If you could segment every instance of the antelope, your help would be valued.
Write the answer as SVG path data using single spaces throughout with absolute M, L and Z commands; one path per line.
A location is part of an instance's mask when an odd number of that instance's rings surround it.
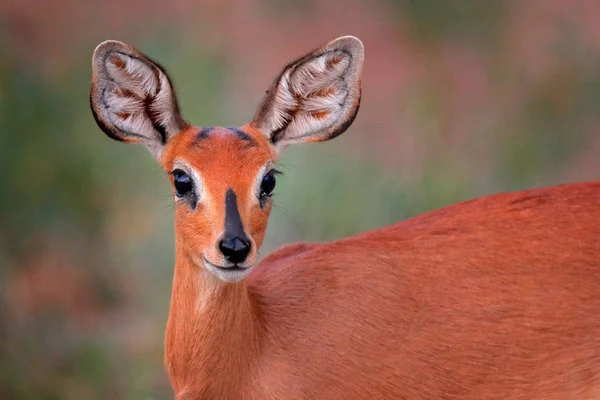
M 165 335 L 165 364 L 176 399 L 585 399 L 600 399 L 600 182 L 578 183 L 512 193 L 497 194 L 456 204 L 386 227 L 328 243 L 297 243 L 288 245 L 257 261 L 257 252 L 263 242 L 277 177 L 276 164 L 280 152 L 289 144 L 327 141 L 341 134 L 351 125 L 359 109 L 364 53 L 362 41 L 349 35 L 332 41 L 285 66 L 267 92 L 251 122 L 238 128 L 192 126 L 182 118 L 171 81 L 164 69 L 134 48 L 117 41 L 105 41 L 94 50 L 91 107 L 98 126 L 110 137 L 119 141 L 145 144 L 167 174 L 173 186 L 175 202 L 175 263 L 170 312 Z

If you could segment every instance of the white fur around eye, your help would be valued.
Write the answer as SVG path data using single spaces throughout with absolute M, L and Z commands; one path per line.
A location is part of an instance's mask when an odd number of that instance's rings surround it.
M 180 159 L 174 161 L 173 170 L 177 170 L 178 169 L 183 171 L 187 174 L 192 178 L 194 194 L 196 195 L 196 199 L 198 203 L 207 201 L 207 197 L 204 188 L 204 182 L 201 176 L 196 169 L 192 168 L 188 163 Z M 176 197 L 176 201 L 183 200 Z
M 256 177 L 255 182 L 251 190 L 250 198 L 256 198 L 256 199 L 260 198 L 262 182 L 265 176 L 273 167 L 272 161 L 268 161 L 257 173 Z

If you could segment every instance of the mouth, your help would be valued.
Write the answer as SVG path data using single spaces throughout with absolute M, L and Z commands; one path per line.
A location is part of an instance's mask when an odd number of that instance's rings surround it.
M 245 278 L 249 273 L 252 270 L 253 266 L 249 266 L 243 267 L 237 264 L 234 264 L 230 266 L 220 266 L 213 264 L 207 260 L 205 256 L 201 255 L 206 268 L 218 278 L 226 282 L 233 283 L 238 282 Z

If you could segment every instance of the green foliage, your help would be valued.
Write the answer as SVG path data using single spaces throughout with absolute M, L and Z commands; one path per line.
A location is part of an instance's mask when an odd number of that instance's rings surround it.
M 452 167 L 436 163 L 416 179 L 404 176 L 401 171 L 389 171 L 376 161 L 363 158 L 359 160 L 340 151 L 341 143 L 330 142 L 326 144 L 300 146 L 286 150 L 280 164 L 284 174 L 278 181 L 275 197 L 275 208 L 272 214 L 267 237 L 266 249 L 271 249 L 292 241 L 306 240 L 321 241 L 334 240 L 401 221 L 412 216 L 468 198 L 474 192 L 465 187 L 455 175 L 450 173 Z
M 405 15 L 415 39 L 421 42 L 437 42 L 443 39 L 456 39 L 466 41 L 488 42 L 499 34 L 506 15 L 507 2 L 502 0 L 456 0 L 450 1 L 428 0 L 389 0 L 389 2 Z

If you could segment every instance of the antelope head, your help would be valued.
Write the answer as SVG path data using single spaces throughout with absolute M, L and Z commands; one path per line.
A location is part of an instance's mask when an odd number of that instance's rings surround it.
M 128 45 L 115 41 L 105 41 L 97 47 L 93 56 L 93 76 L 91 92 L 91 106 L 98 125 L 110 137 L 119 141 L 145 144 L 167 173 L 172 183 L 176 204 L 176 238 L 178 245 L 194 264 L 226 282 L 236 282 L 244 279 L 257 263 L 257 251 L 263 241 L 272 204 L 271 196 L 276 184 L 276 161 L 282 149 L 291 143 L 327 141 L 343 133 L 353 121 L 359 108 L 361 91 L 360 87 L 364 54 L 363 45 L 356 37 L 346 36 L 335 40 L 285 66 L 267 92 L 251 122 L 241 127 L 195 127 L 186 122 L 181 116 L 175 92 L 166 71 L 158 64 Z

